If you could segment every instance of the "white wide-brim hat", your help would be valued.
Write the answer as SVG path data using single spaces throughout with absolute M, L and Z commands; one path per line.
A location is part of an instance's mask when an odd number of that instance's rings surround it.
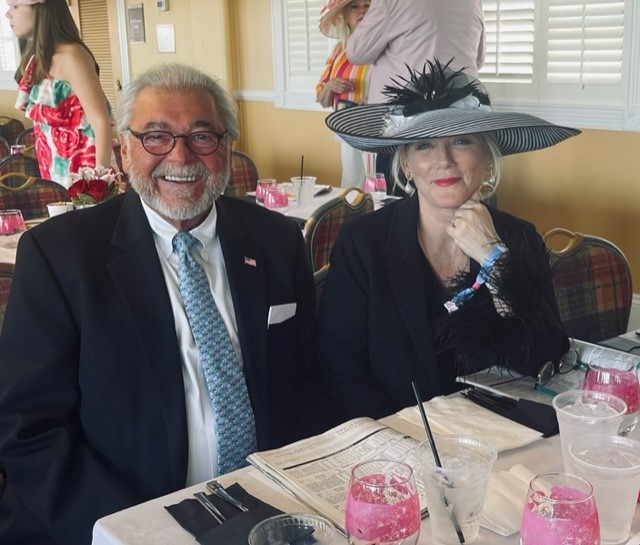
M 343 10 L 352 0 L 329 0 L 320 13 L 319 31 L 325 36 L 331 38 L 339 38 L 341 37 L 336 25 L 340 17 L 344 17 L 342 15 Z
M 491 132 L 503 156 L 537 150 L 552 146 L 581 132 L 573 128 L 559 126 L 532 115 L 513 112 L 497 112 L 490 109 L 488 97 L 481 92 L 475 93 L 483 87 L 477 80 L 471 80 L 461 71 L 454 71 L 436 61 L 428 64 L 431 69 L 429 73 L 409 70 L 410 79 L 399 78 L 409 84 L 403 88 L 386 87 L 386 94 L 395 98 L 392 103 L 357 106 L 332 112 L 326 119 L 327 126 L 353 147 L 364 151 L 380 153 L 394 153 L 398 146 L 428 139 Z M 460 99 L 462 89 L 471 89 L 475 92 Z M 436 78 L 432 77 L 432 72 L 438 72 Z M 444 81 L 433 82 L 439 78 Z

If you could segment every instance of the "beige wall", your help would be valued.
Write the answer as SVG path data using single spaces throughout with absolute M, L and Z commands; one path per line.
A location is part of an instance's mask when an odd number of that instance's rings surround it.
M 634 274 L 635 292 L 640 292 L 640 254 L 636 240 L 640 218 L 640 134 L 591 130 L 552 149 L 507 158 L 502 184 L 498 191 L 499 207 L 535 223 L 541 233 L 555 225 L 604 237 L 618 244 L 629 258 Z M 270 0 L 171 0 L 169 12 L 157 12 L 152 0 L 144 0 L 147 43 L 130 45 L 130 64 L 133 75 L 158 62 L 175 61 L 191 63 L 225 80 L 231 90 L 273 91 Z M 325 114 L 276 108 L 269 102 L 246 101 L 239 104 L 243 138 L 237 145 L 254 158 L 262 176 L 286 179 L 298 172 L 301 154 L 305 156 L 305 172 L 316 174 L 321 182 L 338 183 L 340 168 L 339 147 L 323 124 Z M 176 54 L 159 54 L 156 49 L 155 26 L 158 22 L 175 24 L 177 49 Z M 14 93 L 0 92 L 0 115 L 13 115 Z M 127 0 L 127 5 L 138 4 L 141 0 Z

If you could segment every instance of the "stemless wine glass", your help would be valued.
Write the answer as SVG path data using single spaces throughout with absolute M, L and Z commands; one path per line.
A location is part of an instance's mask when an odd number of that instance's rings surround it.
M 600 545 L 600 531 L 598 513 L 592 487 L 588 481 L 577 476 L 566 473 L 547 473 L 535 477 L 530 481 L 522 519 L 520 533 L 520 545 Z
M 419 501 L 412 468 L 406 463 L 389 460 L 370 460 L 356 465 L 352 470 L 347 496 L 345 515 L 345 525 L 350 545 L 359 545 L 372 544 L 415 545 L 418 540 L 421 522 Z
M 374 195 L 376 186 L 376 175 L 374 174 L 367 174 L 364 181 L 363 186 L 363 191 L 367 193 L 372 193 L 370 194 Z
M 25 223 L 21 211 L 17 209 L 9 209 L 7 210 L 0 210 L 0 235 L 11 235 L 25 231 Z
M 264 207 L 270 209 L 285 213 L 289 207 L 288 195 L 285 188 L 276 187 L 275 189 L 272 188 L 267 191 L 264 196 Z
M 387 194 L 387 185 L 386 178 L 384 173 L 375 173 L 375 186 L 374 197 L 378 200 L 382 200 Z
M 256 186 L 255 197 L 257 203 L 263 203 L 265 194 L 268 190 L 277 188 L 277 183 L 276 179 L 259 179 Z
M 640 388 L 635 366 L 633 362 L 620 359 L 608 358 L 599 358 L 590 362 L 584 378 L 583 389 L 608 393 L 618 396 L 626 402 L 627 410 L 619 429 L 619 435 L 626 435 L 634 429 L 637 423 L 640 409 Z

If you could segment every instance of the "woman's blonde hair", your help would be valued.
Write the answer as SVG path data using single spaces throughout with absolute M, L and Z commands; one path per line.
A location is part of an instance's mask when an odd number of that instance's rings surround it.
M 58 44 L 78 44 L 88 51 L 95 62 L 95 57 L 81 39 L 78 28 L 70 13 L 66 0 L 48 0 L 44 3 L 31 6 L 35 14 L 33 34 L 31 39 L 27 40 L 21 48 L 22 58 L 16 74 L 16 81 L 19 81 L 32 55 L 36 57 L 37 65 L 35 70 L 33 83 L 37 83 L 47 76 L 52 64 L 52 59 Z M 99 73 L 99 66 L 95 63 L 96 73 Z
M 496 141 L 494 133 L 489 132 L 485 132 L 476 134 L 486 146 L 492 159 L 492 171 L 487 180 L 483 181 L 480 190 L 482 200 L 488 198 L 497 188 L 501 179 L 502 165 L 502 154 Z M 413 142 L 397 146 L 391 163 L 390 172 L 394 186 L 399 188 L 409 195 L 413 195 L 415 191 L 415 185 L 413 180 L 407 180 L 402 168 L 402 165 L 406 158 L 410 146 L 416 142 Z

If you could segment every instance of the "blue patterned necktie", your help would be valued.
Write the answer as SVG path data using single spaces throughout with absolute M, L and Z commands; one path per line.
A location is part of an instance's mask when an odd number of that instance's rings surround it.
M 218 468 L 220 475 L 246 465 L 245 457 L 257 449 L 254 417 L 243 373 L 241 369 L 227 330 L 214 301 L 206 275 L 202 267 L 194 258 L 191 252 L 191 247 L 198 242 L 190 233 L 180 232 L 173 239 L 173 248 L 179 258 L 178 274 L 180 291 L 184 307 L 199 354 L 214 411 L 217 430 L 217 448 Z

